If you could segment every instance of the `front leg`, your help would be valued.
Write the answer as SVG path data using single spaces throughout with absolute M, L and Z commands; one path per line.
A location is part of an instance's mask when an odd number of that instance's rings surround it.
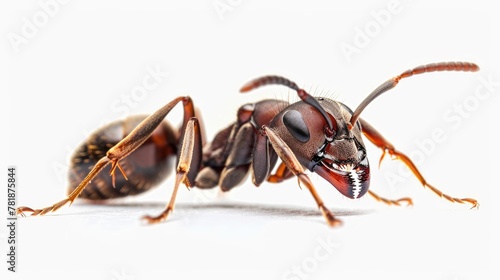
M 276 174 L 271 174 L 267 179 L 268 182 L 274 183 L 278 183 L 283 182 L 283 181 L 293 177 L 294 175 L 287 167 L 285 163 L 284 165 L 283 161 L 278 167 L 275 173 Z
M 456 203 L 468 203 L 472 205 L 472 208 L 477 208 L 479 205 L 476 199 L 468 198 L 459 198 L 453 197 L 444 193 L 427 182 L 423 176 L 409 157 L 403 153 L 399 151 L 374 128 L 367 122 L 363 119 L 359 119 L 362 127 L 362 131 L 367 138 L 378 147 L 382 149 L 382 155 L 380 159 L 379 164 L 380 164 L 386 153 L 399 160 L 403 162 L 412 172 L 417 178 L 424 187 L 429 188 L 433 192 L 440 197 L 444 198 L 451 202 Z
M 327 222 L 331 226 L 337 226 L 341 224 L 340 220 L 335 218 L 333 214 L 326 207 L 324 203 L 315 189 L 313 184 L 307 174 L 305 174 L 305 169 L 299 162 L 293 152 L 285 142 L 269 128 L 267 126 L 263 126 L 261 132 L 265 134 L 269 140 L 273 148 L 286 166 L 294 175 L 298 177 L 299 186 L 301 184 L 305 185 L 312 195 Z M 259 161 L 259 156 L 254 154 L 254 161 Z

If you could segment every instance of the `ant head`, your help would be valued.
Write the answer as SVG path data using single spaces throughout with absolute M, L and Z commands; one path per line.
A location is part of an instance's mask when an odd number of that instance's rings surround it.
M 301 164 L 311 171 L 315 172 L 332 184 L 335 188 L 345 196 L 354 199 L 362 197 L 368 190 L 370 176 L 368 159 L 366 155 L 366 150 L 361 137 L 361 128 L 359 123 L 350 130 L 348 124 L 353 112 L 343 104 L 329 99 L 317 98 L 318 104 L 326 114 L 332 125 L 332 129 L 328 126 L 328 122 L 323 118 L 321 113 L 315 107 L 304 102 L 298 102 L 291 105 L 276 117 L 271 125 L 279 136 L 288 144 Z
M 311 171 L 315 172 L 328 181 L 344 195 L 350 198 L 358 198 L 362 196 L 368 191 L 370 174 L 368 161 L 365 148 L 361 138 L 361 128 L 358 123 L 352 129 L 349 125 L 353 112 L 343 104 L 332 100 L 321 98 L 315 98 L 299 87 L 293 82 L 285 78 L 277 76 L 266 76 L 252 81 L 244 86 L 241 91 L 246 92 L 257 87 L 270 84 L 279 84 L 284 85 L 295 90 L 302 101 L 294 103 L 278 114 L 270 125 L 292 150 L 300 163 Z
M 369 186 L 370 172 L 368 159 L 366 153 L 366 149 L 363 143 L 362 138 L 361 126 L 357 123 L 351 129 L 349 121 L 352 115 L 352 111 L 342 103 L 327 99 L 323 99 L 321 104 L 332 118 L 336 128 L 334 136 L 330 139 L 325 136 L 324 142 L 318 148 L 312 159 L 310 170 L 318 174 L 329 182 L 340 192 L 345 196 L 354 199 L 362 197 L 368 190 Z

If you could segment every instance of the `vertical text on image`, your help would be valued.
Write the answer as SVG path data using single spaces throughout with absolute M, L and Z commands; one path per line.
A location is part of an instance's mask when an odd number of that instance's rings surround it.
M 7 226 L 7 255 L 6 253 L 7 261 L 7 270 L 12 272 L 16 272 L 17 262 L 18 258 L 17 251 L 18 242 L 17 244 L 17 216 L 16 212 L 17 204 L 17 172 L 16 167 L 10 166 L 7 169 Z

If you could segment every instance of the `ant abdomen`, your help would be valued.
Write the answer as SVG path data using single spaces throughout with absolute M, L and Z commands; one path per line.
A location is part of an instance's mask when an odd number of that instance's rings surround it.
M 177 148 L 178 134 L 165 120 L 142 145 L 128 156 L 119 162 L 127 178 L 127 180 L 120 171 L 114 173 L 115 179 L 114 188 L 110 174 L 111 166 L 108 166 L 88 184 L 79 197 L 91 200 L 102 200 L 122 197 L 139 194 L 149 190 L 164 180 L 173 169 Z M 85 142 L 81 144 L 71 157 L 70 168 L 68 174 L 69 183 L 68 194 L 72 192 L 101 158 L 105 156 L 108 150 L 114 146 L 134 129 L 141 122 L 148 116 L 131 116 L 124 120 L 116 121 L 108 124 L 92 133 Z

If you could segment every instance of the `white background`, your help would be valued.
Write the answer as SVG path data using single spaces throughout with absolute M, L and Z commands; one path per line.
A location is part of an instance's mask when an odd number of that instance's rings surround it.
M 469 211 L 467 205 L 452 205 L 424 189 L 396 161 L 386 160 L 377 171 L 379 150 L 366 141 L 372 166 L 372 190 L 391 199 L 411 195 L 416 205 L 412 208 L 387 207 L 367 197 L 354 202 L 344 198 L 318 175 L 311 175 L 323 200 L 345 222 L 341 228 L 328 228 L 307 191 L 299 189 L 294 179 L 279 185 L 264 184 L 257 190 L 250 181 L 228 193 L 180 189 L 176 211 L 167 223 L 146 227 L 138 221 L 142 215 L 159 213 L 171 195 L 172 179 L 147 194 L 108 205 L 92 206 L 76 204 L 44 217 L 18 220 L 18 274 L 6 273 L 6 264 L 0 265 L 0 271 L 11 279 L 32 279 L 36 277 L 59 279 L 164 279 L 196 276 L 200 278 L 293 279 L 432 279 L 445 280 L 500 279 L 494 267 L 498 262 L 498 229 L 494 229 L 498 189 L 498 153 L 493 133 L 497 126 L 500 85 L 485 91 L 482 80 L 500 81 L 498 12 L 490 0 L 461 3 L 454 1 L 357 1 L 353 4 L 310 1 L 185 1 L 169 4 L 158 1 L 70 1 L 43 9 L 44 0 L 11 4 L 1 8 L 2 88 L 2 181 L 6 181 L 6 166 L 18 167 L 18 204 L 43 208 L 65 197 L 65 168 L 72 150 L 93 130 L 107 121 L 138 113 L 150 113 L 177 96 L 190 95 L 201 110 L 209 137 L 234 120 L 239 105 L 265 98 L 297 100 L 294 93 L 283 87 L 267 87 L 243 96 L 237 90 L 250 79 L 270 73 L 288 77 L 314 94 L 336 98 L 354 109 L 377 85 L 405 70 L 425 63 L 454 60 L 473 61 L 482 67 L 479 73 L 433 73 L 407 79 L 370 105 L 362 115 L 400 149 L 414 156 L 426 179 L 445 192 L 460 197 L 475 197 L 481 204 L 479 211 Z M 158 69 L 169 77 L 161 77 L 155 87 L 139 97 L 135 90 L 149 74 L 148 69 Z M 2 256 L 7 250 L 7 229 L 2 225 L 0 235 Z M 178 108 L 167 117 L 176 124 L 183 113 Z M 423 148 L 437 129 L 444 136 Z M 356 48 L 356 53 L 346 55 L 340 46 Z M 391 14 L 384 23 L 375 21 L 382 14 Z M 1 192 L 2 205 L 6 205 L 6 190 Z M 359 32 L 371 32 L 362 42 Z M 123 98 L 133 98 L 132 105 L 123 103 Z M 456 111 L 459 105 L 465 108 L 462 115 Z M 483 96 L 474 95 L 478 87 Z

